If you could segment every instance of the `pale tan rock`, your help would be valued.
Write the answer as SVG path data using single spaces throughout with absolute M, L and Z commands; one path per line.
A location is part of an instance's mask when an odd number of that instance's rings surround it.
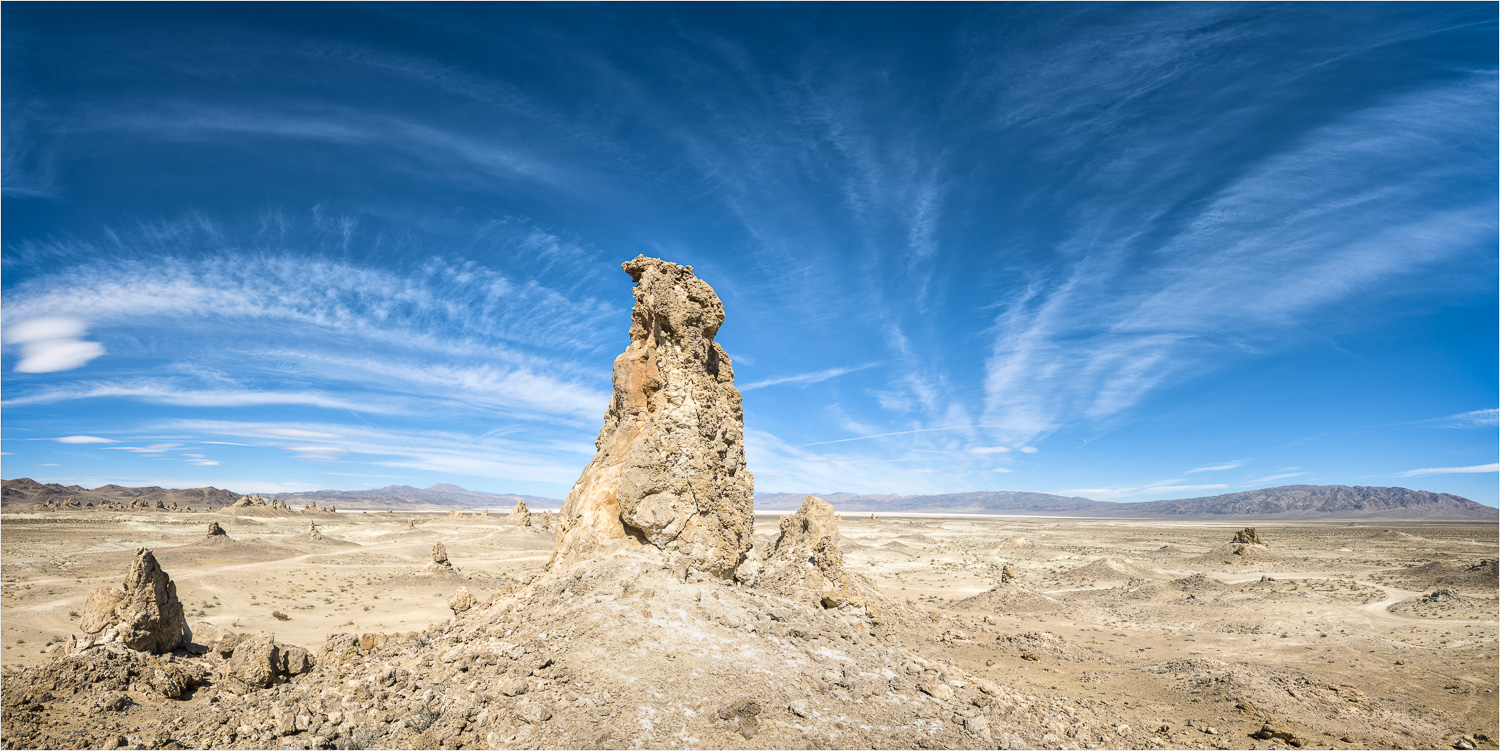
M 1257 530 L 1251 526 L 1237 532 L 1231 542 L 1231 544 L 1246 544 L 1267 545 L 1264 539 L 1260 537 Z
M 720 577 L 731 577 L 751 546 L 753 478 L 745 467 L 742 406 L 729 358 L 713 340 L 724 319 L 723 305 L 709 285 L 693 275 L 691 267 L 640 256 L 621 266 L 636 281 L 629 346 L 613 363 L 613 396 L 596 442 L 597 454 L 568 494 L 560 517 L 553 566 L 568 565 L 621 548 L 653 546 L 692 567 Z
M 314 660 L 308 651 L 300 647 L 277 643 L 271 635 L 262 633 L 241 637 L 234 643 L 231 654 L 222 667 L 227 676 L 247 688 L 264 688 L 284 682 L 297 675 L 308 672 L 314 665 Z
M 206 536 L 206 540 L 224 539 L 225 540 L 230 539 L 226 531 L 215 521 L 211 521 L 208 525 Z
M 421 573 L 431 575 L 458 576 L 458 571 L 449 560 L 445 547 L 441 542 L 434 542 L 432 549 L 432 560 L 424 568 Z
M 191 640 L 191 632 L 186 622 L 182 605 L 177 596 L 175 584 L 160 567 L 150 550 L 143 548 L 137 550 L 121 591 L 110 588 L 97 588 L 89 593 L 80 626 L 88 636 L 88 645 L 117 642 L 131 649 L 159 654 L 187 646 Z
M 448 598 L 448 605 L 455 615 L 469 610 L 477 604 L 477 600 L 469 591 L 466 587 L 460 587 Z
M 842 552 L 838 545 L 837 518 L 831 505 L 815 496 L 807 496 L 798 511 L 781 519 L 779 536 L 767 548 L 762 562 L 759 579 L 761 586 L 793 597 L 804 591 L 820 596 L 848 589 L 849 579 L 844 570 Z
M 526 527 L 532 526 L 532 516 L 524 500 L 518 500 L 514 508 L 506 517 L 506 521 L 517 526 Z

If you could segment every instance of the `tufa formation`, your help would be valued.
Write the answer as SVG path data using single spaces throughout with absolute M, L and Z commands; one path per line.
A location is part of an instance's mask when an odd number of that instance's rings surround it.
M 714 338 L 726 314 L 712 287 L 694 276 L 691 267 L 640 256 L 621 265 L 635 282 L 629 345 L 613 364 L 613 395 L 596 442 L 597 453 L 567 495 L 556 536 L 557 548 L 550 566 L 566 566 L 619 549 L 654 546 L 676 561 L 721 578 L 732 577 L 750 549 L 753 518 L 753 480 L 745 465 L 741 395 L 734 386 L 731 362 Z
M 137 552 L 123 584 L 123 591 L 108 587 L 96 588 L 88 594 L 80 626 L 87 636 L 84 647 L 117 642 L 131 649 L 158 654 L 169 652 L 189 644 L 192 636 L 173 582 L 161 568 L 150 550 L 141 547 Z
M 1245 544 L 1266 545 L 1265 540 L 1259 536 L 1258 531 L 1252 527 L 1248 527 L 1235 533 L 1235 534 L 1230 544 Z
M 514 508 L 507 516 L 506 521 L 520 527 L 528 527 L 532 525 L 531 514 L 524 500 L 518 500 Z
M 832 506 L 818 497 L 808 496 L 796 513 L 782 518 L 779 536 L 769 545 L 761 562 L 756 586 L 799 600 L 810 594 L 815 605 L 830 608 L 848 607 L 861 612 L 869 612 L 871 603 L 854 591 L 854 583 L 844 569 L 842 552 L 838 543 L 838 521 Z

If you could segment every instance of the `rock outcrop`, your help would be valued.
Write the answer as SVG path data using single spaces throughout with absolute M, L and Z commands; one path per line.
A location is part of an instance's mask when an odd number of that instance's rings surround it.
M 123 591 L 108 587 L 96 588 L 89 593 L 80 625 L 87 636 L 83 647 L 117 642 L 131 649 L 159 654 L 189 645 L 192 636 L 173 582 L 161 568 L 150 550 L 139 548 L 124 581 Z
M 849 574 L 845 571 L 842 552 L 838 543 L 837 518 L 831 505 L 815 496 L 807 496 L 798 511 L 781 519 L 779 536 L 769 544 L 759 566 L 756 586 L 796 599 L 811 599 L 813 603 L 825 608 L 849 607 L 858 610 L 870 610 L 867 600 L 856 592 Z
M 432 549 L 432 560 L 423 569 L 421 573 L 427 575 L 458 576 L 459 572 L 449 560 L 445 547 L 441 542 L 434 542 Z
M 652 546 L 696 569 L 723 578 L 731 577 L 750 549 L 753 520 L 753 478 L 744 466 L 742 405 L 729 358 L 714 339 L 726 314 L 711 286 L 694 276 L 691 267 L 640 256 L 621 265 L 635 282 L 630 344 L 613 364 L 613 395 L 596 442 L 597 453 L 566 497 L 557 534 L 557 550 L 549 566 L 566 566 L 621 548 Z
M 212 521 L 208 524 L 205 542 L 211 542 L 231 539 L 223 529 L 216 521 Z
M 477 604 L 477 600 L 466 587 L 460 587 L 448 598 L 448 605 L 455 615 L 469 610 Z
M 512 511 L 507 514 L 506 521 L 520 527 L 528 527 L 532 525 L 532 516 L 524 500 L 518 500 Z
M 1235 533 L 1234 537 L 1231 541 L 1232 544 L 1244 544 L 1267 545 L 1266 541 L 1260 536 L 1255 528 L 1251 527 L 1247 527 Z

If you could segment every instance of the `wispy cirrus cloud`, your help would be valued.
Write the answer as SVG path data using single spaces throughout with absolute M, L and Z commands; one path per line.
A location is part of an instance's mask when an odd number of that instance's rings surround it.
M 185 387 L 169 381 L 154 378 L 120 382 L 87 382 L 32 390 L 24 395 L 4 400 L 0 405 L 11 407 L 92 399 L 115 398 L 133 399 L 155 404 L 195 407 L 249 407 L 271 405 L 295 405 L 384 414 L 398 414 L 408 411 L 393 405 L 374 402 L 369 398 L 352 399 L 311 392 L 283 392 L 252 390 L 222 390 Z
M 1425 422 L 1443 427 L 1458 428 L 1479 428 L 1500 426 L 1500 409 L 1490 408 L 1469 411 L 1432 419 Z
M 1133 225 L 1109 211 L 1096 214 L 1062 247 L 1072 257 L 1059 275 L 1039 275 L 998 315 L 986 378 L 986 421 L 1026 426 L 1033 434 L 1084 421 L 1104 422 L 1121 415 L 1156 390 L 1215 366 L 1215 355 L 1251 349 L 1275 333 L 1294 331 L 1304 315 L 1378 289 L 1380 281 L 1414 274 L 1459 255 L 1474 253 L 1494 230 L 1492 188 L 1457 204 L 1428 200 L 1471 178 L 1440 166 L 1477 147 L 1494 126 L 1482 103 L 1493 100 L 1494 74 L 1485 71 L 1451 83 L 1386 100 L 1315 129 L 1293 143 L 1267 155 L 1189 207 L 1173 205 L 1188 196 L 1163 195 L 1164 203 L 1140 214 L 1148 221 Z M 1464 116 L 1445 119 L 1437 131 L 1431 127 L 1439 112 L 1465 112 Z
M 1450 467 L 1427 468 L 1415 469 L 1396 473 L 1395 477 L 1414 477 L 1449 474 L 1483 474 L 1500 472 L 1500 463 L 1489 463 L 1491 464 Z
M 787 385 L 804 386 L 829 380 L 851 373 L 874 367 L 878 363 L 868 363 L 860 366 L 837 368 L 833 368 L 817 371 L 754 381 L 739 386 L 740 391 L 749 391 L 779 385 Z
M 1250 460 L 1246 459 L 1240 459 L 1227 462 L 1195 468 L 1187 470 L 1189 474 L 1202 472 L 1231 470 L 1241 467 Z
M 590 443 L 565 436 L 546 437 L 534 434 L 510 435 L 479 435 L 432 429 L 325 423 L 270 423 L 246 421 L 188 419 L 163 421 L 150 426 L 156 431 L 192 436 L 197 442 L 208 443 L 207 437 L 237 437 L 239 443 L 285 451 L 290 458 L 316 464 L 354 464 L 411 469 L 481 478 L 492 478 L 566 486 L 573 481 L 594 450 Z

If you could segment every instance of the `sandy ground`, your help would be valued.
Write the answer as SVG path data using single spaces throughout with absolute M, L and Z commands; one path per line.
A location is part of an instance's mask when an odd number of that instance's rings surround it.
M 916 648 L 995 681 L 1076 696 L 1152 729 L 1165 747 L 1250 747 L 1247 739 L 1271 713 L 1295 726 L 1310 746 L 1340 748 L 1381 746 L 1450 747 L 1459 732 L 1476 736 L 1480 748 L 1494 748 L 1497 731 L 1497 612 L 1494 580 L 1464 573 L 1482 559 L 1495 559 L 1498 539 L 1494 525 L 1342 523 L 1259 526 L 1270 546 L 1254 556 L 1226 556 L 1222 547 L 1241 524 L 1024 519 L 903 518 L 844 513 L 841 526 L 847 569 L 868 577 L 882 593 L 930 613 L 941 635 Z M 50 659 L 48 648 L 78 632 L 78 614 L 91 587 L 118 584 L 135 547 L 150 547 L 175 581 L 192 623 L 204 621 L 238 631 L 270 631 L 280 641 L 316 649 L 330 632 L 413 631 L 450 618 L 445 598 L 461 583 L 481 598 L 542 569 L 552 549 L 551 532 L 508 526 L 502 518 L 344 513 L 319 525 L 322 541 L 306 536 L 307 519 L 252 519 L 200 514 L 53 513 L 0 517 L 1 662 L 6 670 Z M 417 577 L 438 540 L 467 580 Z M 1018 573 L 1021 597 L 986 595 L 1007 563 Z M 1391 712 L 1388 736 L 1371 737 L 1369 712 Z M 207 520 L 222 523 L 232 542 L 204 543 Z M 777 517 L 757 516 L 757 543 L 775 536 Z M 1459 599 L 1429 605 L 1419 600 L 1438 587 L 1450 588 Z M 1363 711 L 1360 723 L 1339 719 Z

